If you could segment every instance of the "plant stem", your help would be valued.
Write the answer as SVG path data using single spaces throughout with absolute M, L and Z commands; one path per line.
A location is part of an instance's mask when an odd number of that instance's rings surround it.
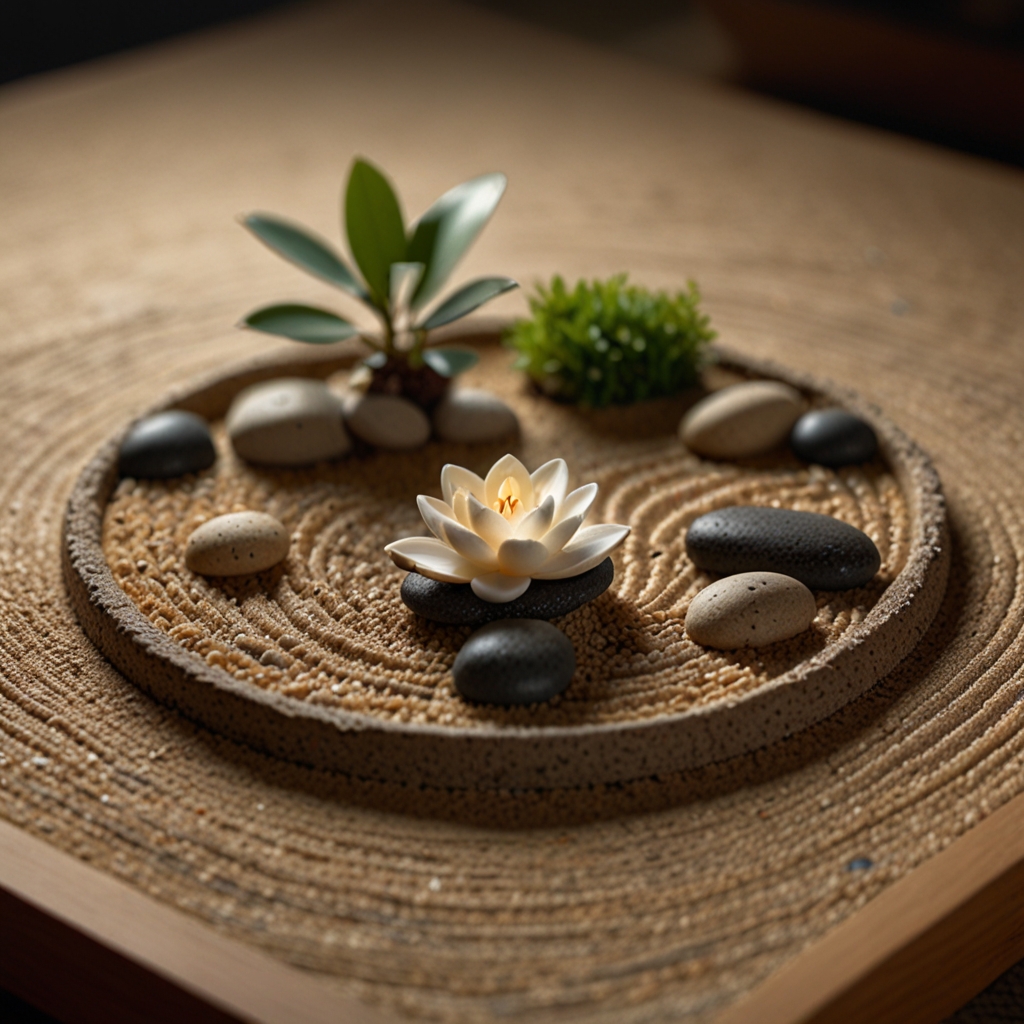
M 425 345 L 427 336 L 427 330 L 419 329 L 414 332 L 414 342 L 408 357 L 410 366 L 417 367 L 423 363 L 422 354 Z

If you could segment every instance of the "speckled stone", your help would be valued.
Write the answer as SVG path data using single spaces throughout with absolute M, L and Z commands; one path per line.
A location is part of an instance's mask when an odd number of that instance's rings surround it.
M 533 580 L 525 593 L 509 603 L 492 603 L 475 596 L 469 584 L 454 584 L 437 581 L 411 571 L 402 583 L 401 599 L 410 610 L 433 621 L 449 624 L 474 625 L 504 618 L 552 619 L 565 615 L 602 594 L 610 585 L 614 577 L 614 565 L 610 557 L 597 566 L 577 576 L 559 580 Z
M 433 424 L 436 435 L 443 440 L 468 443 L 480 443 L 493 441 L 517 432 L 519 426 L 517 417 L 513 410 L 497 396 L 486 390 L 470 388 L 451 388 L 441 400 L 433 413 Z
M 265 512 L 245 511 L 217 516 L 198 527 L 189 537 L 185 554 L 186 565 L 192 572 L 212 576 L 232 576 L 252 574 L 273 567 L 287 556 L 291 538 L 282 523 Z
M 206 421 L 196 414 L 180 410 L 169 410 L 142 419 L 131 428 L 121 445 L 119 455 L 119 476 L 140 479 L 170 478 L 206 469 L 213 465 L 216 459 L 215 447 Z
M 813 590 L 842 590 L 864 586 L 880 568 L 880 554 L 871 539 L 861 531 L 835 518 L 821 514 L 766 507 L 733 506 L 703 515 L 691 524 L 686 537 L 687 554 L 698 567 L 711 572 L 727 574 L 761 571 L 781 573 L 793 577 Z
M 760 380 L 736 384 L 715 392 L 698 402 L 683 418 L 679 427 L 679 435 L 688 448 L 696 454 L 713 459 L 735 459 L 755 456 L 770 451 L 785 441 L 804 407 L 803 399 L 797 389 L 778 381 Z
M 226 416 L 226 429 L 237 454 L 248 461 L 258 464 L 276 466 L 299 466 L 341 457 L 351 449 L 351 443 L 342 420 L 342 401 L 323 381 L 303 378 L 278 378 L 250 386 L 237 395 Z
M 791 449 L 797 457 L 809 462 L 835 468 L 867 462 L 876 455 L 878 447 L 877 437 L 872 427 L 862 419 L 842 409 L 832 408 L 808 412 L 797 421 L 790 436 Z
M 772 572 L 750 572 L 726 577 L 707 586 L 692 600 L 686 616 L 685 629 L 690 639 L 703 646 L 727 651 L 747 647 L 757 648 L 788 639 L 805 631 L 813 621 L 817 612 L 815 598 L 806 586 L 792 577 Z
M 531 704 L 549 700 L 567 689 L 575 670 L 575 655 L 572 643 L 566 635 L 546 621 L 526 618 L 504 618 L 485 625 L 466 641 L 456 658 L 452 670 L 457 691 L 465 698 L 476 702 L 506 706 Z

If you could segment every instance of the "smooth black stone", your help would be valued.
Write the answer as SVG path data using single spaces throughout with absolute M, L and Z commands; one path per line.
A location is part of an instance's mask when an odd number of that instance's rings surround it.
M 457 655 L 452 669 L 457 691 L 466 699 L 482 703 L 507 706 L 529 704 L 549 700 L 567 689 L 575 670 L 575 657 L 572 643 L 564 633 L 546 621 L 522 618 L 504 618 L 487 624 L 471 635 Z
M 790 446 L 795 455 L 802 460 L 834 468 L 866 462 L 874 457 L 878 449 L 877 437 L 871 426 L 860 418 L 844 410 L 834 408 L 812 411 L 804 414 L 793 427 L 790 439 Z
M 134 425 L 122 443 L 119 455 L 119 471 L 121 476 L 141 479 L 174 477 L 207 469 L 215 463 L 216 453 L 207 422 L 196 414 L 179 410 L 170 410 L 145 418 Z
M 880 554 L 871 539 L 861 531 L 835 518 L 821 514 L 763 507 L 734 506 L 703 515 L 691 524 L 686 537 L 687 554 L 700 569 L 727 575 L 756 571 L 778 572 L 795 578 L 813 590 L 845 590 L 865 585 L 880 568 Z
M 470 584 L 455 584 L 436 581 L 414 572 L 408 574 L 401 587 L 402 600 L 410 610 L 433 621 L 449 624 L 474 625 L 505 618 L 550 619 L 565 615 L 597 597 L 609 587 L 614 577 L 614 566 L 610 556 L 593 569 L 577 576 L 561 580 L 533 580 L 525 593 L 515 600 L 505 603 L 493 603 L 482 600 L 473 593 Z

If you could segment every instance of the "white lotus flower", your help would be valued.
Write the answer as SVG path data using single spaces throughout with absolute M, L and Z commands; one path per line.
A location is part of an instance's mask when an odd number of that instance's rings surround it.
M 384 548 L 398 567 L 444 582 L 470 583 L 476 596 L 493 603 L 506 603 L 524 594 L 533 579 L 562 579 L 578 575 L 600 564 L 627 536 L 631 528 L 613 523 L 580 528 L 598 492 L 597 483 L 583 485 L 567 495 L 568 471 L 564 459 L 550 460 L 531 475 L 517 458 L 507 454 L 493 465 L 485 479 L 464 468 L 448 463 L 441 472 L 442 501 L 422 494 L 416 499 L 422 516 L 433 537 L 410 537 L 393 542 Z

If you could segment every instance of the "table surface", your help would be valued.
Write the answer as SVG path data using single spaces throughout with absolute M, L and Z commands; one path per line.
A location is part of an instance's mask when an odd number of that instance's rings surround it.
M 1000 508 L 1024 506 L 1017 469 L 980 496 L 972 469 L 1020 452 L 1024 354 L 1024 178 L 1021 173 L 652 69 L 586 45 L 453 5 L 387 3 L 300 7 L 256 22 L 7 87 L 0 94 L 0 200 L 6 243 L 0 254 L 0 346 L 8 376 L 3 393 L 13 416 L 48 386 L 34 375 L 57 355 L 80 370 L 60 385 L 78 402 L 93 392 L 87 427 L 62 443 L 66 467 L 51 484 L 38 514 L 3 551 L 4 566 L 16 574 L 28 540 L 58 563 L 60 510 L 77 473 L 101 439 L 173 386 L 278 344 L 232 331 L 238 312 L 287 288 L 293 298 L 322 300 L 322 290 L 283 270 L 242 236 L 231 215 L 252 207 L 283 211 L 335 238 L 338 184 L 355 152 L 388 168 L 412 211 L 472 174 L 500 167 L 511 181 L 500 211 L 461 271 L 500 270 L 528 284 L 558 272 L 570 279 L 622 271 L 655 288 L 697 278 L 713 321 L 727 345 L 852 384 L 934 452 L 965 548 L 975 533 L 998 529 L 1015 567 L 1024 541 L 1000 520 Z M 918 867 L 870 890 L 871 901 L 840 923 L 822 924 L 814 943 L 784 948 L 764 981 L 725 984 L 729 996 L 707 1005 L 725 1021 L 938 1020 L 1024 953 L 1019 897 L 1024 841 L 1022 790 L 1009 784 L 965 826 L 936 838 Z M 65 948 L 126 978 L 120 999 L 170 983 L 193 1013 L 271 1020 L 381 1019 L 335 979 L 308 975 L 218 929 L 184 900 L 177 910 L 110 860 L 90 867 L 70 856 L 92 825 L 79 820 L 57 835 L 45 821 L 46 787 L 33 789 L 37 818 L 14 793 L 18 765 L 0 761 L 0 817 L 0 883 L 10 936 L 14 920 L 59 958 Z M 0 711 L 13 724 L 37 681 L 77 672 L 78 657 L 7 629 Z M 12 423 L 3 463 L 15 479 L 50 424 L 37 416 Z M 1021 679 L 1022 643 L 1009 637 L 998 654 L 1006 687 Z M 38 996 L 29 963 L 0 981 Z M 510 295 L 495 306 L 505 316 L 521 311 L 523 298 Z M 980 434 L 974 452 L 956 439 L 975 422 Z M 956 431 L 942 427 L 950 394 L 956 395 Z M 940 968 L 946 984 L 922 988 L 922 979 Z M 951 645 L 970 631 L 958 620 Z M 1004 598 L 1018 616 L 1020 597 Z

